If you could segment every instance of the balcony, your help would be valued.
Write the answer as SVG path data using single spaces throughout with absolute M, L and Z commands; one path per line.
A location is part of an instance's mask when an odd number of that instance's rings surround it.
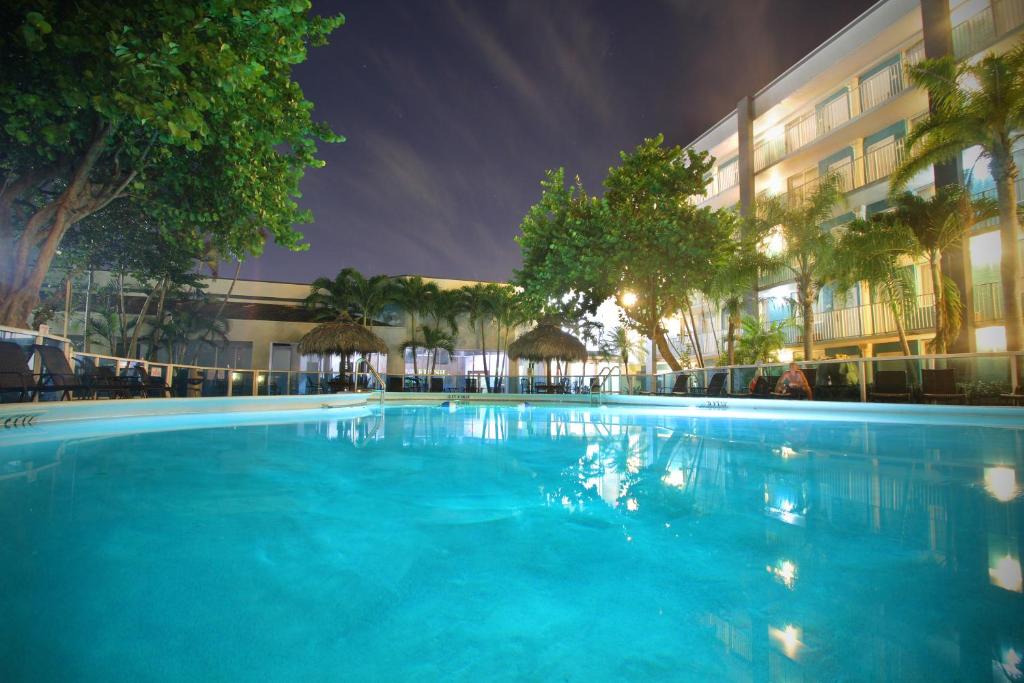
M 905 154 L 904 138 L 896 138 L 890 143 L 871 149 L 862 156 L 851 158 L 830 168 L 829 172 L 838 178 L 841 191 L 845 193 L 884 179 L 891 175 L 902 161 Z M 786 197 L 791 206 L 797 206 L 804 202 L 820 185 L 820 176 L 791 188 Z
M 955 26 L 952 31 L 954 54 L 959 59 L 976 54 L 1024 23 L 1024 0 L 994 0 L 991 4 L 966 20 Z
M 849 340 L 879 336 L 889 336 L 897 334 L 895 320 L 888 303 L 874 303 L 815 313 L 814 321 L 814 336 L 816 342 L 823 342 Z M 930 294 L 917 296 L 916 305 L 911 311 L 906 322 L 906 333 L 914 333 L 933 329 L 935 322 L 934 296 Z M 802 319 L 798 316 L 793 320 L 793 325 L 786 328 L 786 344 L 801 344 L 803 337 L 803 328 Z
M 696 198 L 697 203 L 705 201 L 739 184 L 739 176 L 738 163 L 731 162 L 715 170 L 708 183 L 704 194 Z
M 756 142 L 754 150 L 754 173 L 762 171 L 786 156 L 825 136 L 831 131 L 862 114 L 880 106 L 912 87 L 906 73 L 907 67 L 924 59 L 923 42 L 918 42 L 904 52 L 899 62 L 890 65 L 860 82 L 854 90 L 857 102 L 853 103 L 849 90 L 824 106 L 809 106 L 793 117 L 785 125 L 783 134 Z M 955 55 L 960 59 L 977 53 L 1024 24 L 1024 0 L 993 0 L 988 6 L 954 27 L 952 33 Z M 853 104 L 859 105 L 855 111 Z
M 783 157 L 804 147 L 854 118 L 850 92 L 846 91 L 824 106 L 809 108 L 785 125 L 783 137 L 762 140 L 754 147 L 754 160 L 755 172 L 759 172 L 775 163 Z M 906 64 L 918 62 L 924 53 L 916 46 L 908 51 L 902 60 L 885 68 L 861 82 L 856 91 L 860 113 L 876 108 L 900 94 L 909 87 L 909 81 L 905 73 Z

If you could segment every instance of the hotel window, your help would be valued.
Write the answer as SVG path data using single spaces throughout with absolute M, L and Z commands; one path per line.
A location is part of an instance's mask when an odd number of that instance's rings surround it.
M 861 112 L 867 111 L 883 103 L 904 89 L 903 72 L 899 53 L 872 68 L 859 76 L 859 89 Z

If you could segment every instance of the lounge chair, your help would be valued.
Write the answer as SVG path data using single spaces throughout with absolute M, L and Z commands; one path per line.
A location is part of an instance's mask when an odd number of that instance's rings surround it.
M 725 382 L 727 374 L 724 372 L 718 372 L 712 376 L 706 388 L 695 388 L 691 390 L 690 395 L 712 397 L 719 397 L 725 395 Z
M 126 377 L 135 384 L 140 396 L 149 397 L 172 397 L 173 393 L 171 387 L 167 385 L 165 379 L 161 377 L 153 377 L 142 363 L 135 363 L 127 369 Z
M 12 342 L 0 342 L 0 402 L 8 402 L 8 397 L 15 396 L 14 402 L 26 402 L 33 400 L 36 384 L 35 377 L 27 365 L 28 357 L 19 345 Z
M 37 345 L 32 346 L 34 352 L 39 355 L 43 372 L 39 375 L 38 384 L 41 390 L 52 386 L 52 391 L 61 393 L 61 399 L 71 400 L 77 396 L 83 396 L 87 398 L 92 398 L 96 395 L 75 373 L 63 351 L 55 346 Z
M 1001 398 L 1012 406 L 1024 406 L 1024 384 L 1019 377 L 1014 388 L 1012 388 L 1010 393 L 1000 394 Z
M 112 367 L 104 366 L 97 366 L 91 358 L 86 356 L 76 356 L 75 361 L 79 367 L 81 380 L 91 392 L 94 397 L 98 397 L 102 394 L 106 394 L 108 398 L 127 398 L 133 396 L 132 385 L 126 378 L 118 376 Z
M 954 369 L 923 369 L 922 374 L 922 399 L 927 402 L 938 403 L 966 403 L 966 394 L 957 390 Z
M 911 395 L 907 382 L 907 372 L 900 370 L 876 371 L 874 384 L 869 394 L 869 400 L 892 401 L 909 401 Z
M 675 396 L 686 396 L 690 395 L 689 388 L 690 374 L 678 374 L 675 378 L 673 386 L 668 393 Z

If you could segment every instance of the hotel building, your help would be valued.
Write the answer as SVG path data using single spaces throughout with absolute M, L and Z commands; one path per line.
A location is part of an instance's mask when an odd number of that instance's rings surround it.
M 922 59 L 951 53 L 959 59 L 975 59 L 987 53 L 1005 51 L 1020 41 L 1024 22 L 1024 0 L 882 0 L 753 96 L 742 98 L 737 107 L 688 146 L 710 153 L 716 161 L 700 206 L 735 209 L 748 216 L 759 194 L 783 195 L 794 203 L 814 190 L 821 176 L 837 174 L 846 198 L 822 229 L 834 229 L 857 217 L 866 218 L 889 208 L 889 176 L 904 156 L 906 135 L 928 110 L 928 93 L 911 85 L 906 68 Z M 944 255 L 944 268 L 966 293 L 964 330 L 952 351 L 1005 351 L 999 268 L 1000 246 L 997 221 L 974 226 L 962 249 Z M 882 355 L 899 352 L 894 322 L 887 306 L 872 301 L 870 290 L 863 284 L 846 293 L 826 286 L 817 301 L 814 327 L 816 354 L 827 356 Z M 917 285 L 917 305 L 909 315 L 908 331 L 913 352 L 924 352 L 934 324 L 934 300 L 928 264 L 910 263 Z M 796 290 L 789 269 L 761 273 L 756 286 L 761 318 L 772 322 L 793 318 L 789 300 Z M 958 172 L 974 194 L 995 195 L 987 162 L 976 148 L 964 150 L 956 168 L 940 169 L 940 186 L 956 181 Z M 721 312 L 705 304 L 697 332 L 705 356 L 716 356 L 727 321 Z M 912 179 L 907 188 L 926 196 L 934 192 L 936 179 L 931 168 Z M 802 354 L 800 323 L 787 328 L 787 353 Z M 677 347 L 684 348 L 686 335 L 670 329 Z M 1024 152 L 1017 153 L 1017 163 L 1024 168 Z M 772 239 L 765 248 L 781 248 Z

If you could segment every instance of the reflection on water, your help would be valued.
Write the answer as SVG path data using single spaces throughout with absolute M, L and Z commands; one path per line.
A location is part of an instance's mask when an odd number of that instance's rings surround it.
M 588 661 L 562 657 L 594 679 L 739 680 L 1021 680 L 1024 639 L 1020 535 L 1023 507 L 1018 472 L 1024 464 L 1022 430 L 795 421 L 785 424 L 583 408 L 464 406 L 454 410 L 410 406 L 355 419 L 340 417 L 296 424 L 223 428 L 201 440 L 209 451 L 203 485 L 254 476 L 253 457 L 260 458 L 262 478 L 288 467 L 307 495 L 340 481 L 324 503 L 345 490 L 347 514 L 363 514 L 365 528 L 384 523 L 415 532 L 449 577 L 435 591 L 459 593 L 478 574 L 486 571 L 535 608 L 527 617 L 549 625 L 527 633 L 519 658 L 547 657 L 547 643 L 563 641 L 568 653 L 587 644 Z M 96 499 L 125 501 L 104 488 L 134 485 L 158 493 L 157 481 L 175 472 L 161 461 L 135 462 L 124 454 L 154 446 L 152 436 L 134 435 L 113 452 L 92 441 L 39 445 L 15 456 L 0 449 L 0 517 L 5 521 L 0 554 L 26 551 Z M 498 657 L 475 640 L 460 678 L 488 678 L 487 662 Z M 585 608 L 578 623 L 536 596 L 561 592 Z M 407 560 L 403 581 L 422 580 L 421 560 Z M 370 539 L 391 565 L 390 537 Z M 342 536 L 353 527 L 350 517 L 333 532 L 343 554 Z M 588 626 L 588 642 L 574 631 L 596 619 L 607 626 Z M 492 599 L 485 608 L 492 613 L 512 609 Z M 600 647 L 603 638 L 621 638 L 621 648 Z M 487 553 L 503 557 L 503 565 L 489 566 Z M 487 623 L 493 616 L 465 617 L 469 623 Z M 446 617 L 445 632 L 462 616 Z M 272 511 L 274 500 L 258 499 Z

